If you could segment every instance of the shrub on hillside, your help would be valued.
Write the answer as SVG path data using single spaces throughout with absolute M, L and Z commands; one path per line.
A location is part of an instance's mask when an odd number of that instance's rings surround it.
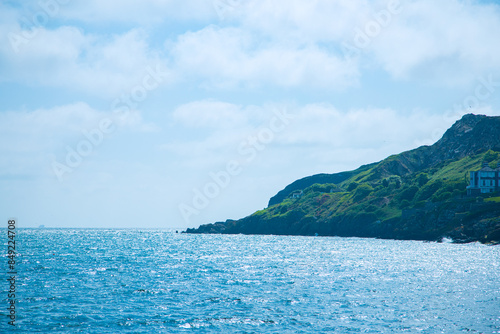
M 367 197 L 373 190 L 373 189 L 370 185 L 366 184 L 362 184 L 356 188 L 353 198 L 355 201 L 359 201 Z
M 421 201 L 430 199 L 434 194 L 435 193 L 443 187 L 443 182 L 442 180 L 438 180 L 431 183 L 428 183 L 417 192 L 416 199 L 417 201 Z
M 412 186 L 408 188 L 404 190 L 403 190 L 399 197 L 401 201 L 406 200 L 410 202 L 412 201 L 416 194 L 419 190 L 419 187 L 415 186 Z

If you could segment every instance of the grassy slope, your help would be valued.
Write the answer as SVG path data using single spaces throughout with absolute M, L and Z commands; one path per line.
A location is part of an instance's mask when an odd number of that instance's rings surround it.
M 384 221 L 402 216 L 402 210 L 423 207 L 426 202 L 445 203 L 465 195 L 469 172 L 480 169 L 484 161 L 491 163 L 492 168 L 500 161 L 500 152 L 489 151 L 478 155 L 451 162 L 444 162 L 438 166 L 404 176 L 394 175 L 384 175 L 379 166 L 389 163 L 398 159 L 398 155 L 392 156 L 369 169 L 354 175 L 338 185 L 330 184 L 315 184 L 305 189 L 301 199 L 286 199 L 280 203 L 256 212 L 252 215 L 265 219 L 285 218 L 289 215 L 298 213 L 303 217 L 325 222 L 335 217 L 364 215 L 374 220 Z

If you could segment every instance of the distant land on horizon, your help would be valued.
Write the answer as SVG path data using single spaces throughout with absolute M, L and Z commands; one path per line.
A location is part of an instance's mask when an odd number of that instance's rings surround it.
M 449 129 L 441 139 L 431 146 L 424 146 L 389 157 L 379 162 L 362 166 L 355 170 L 332 174 L 317 174 L 300 179 L 290 184 L 270 199 L 268 207 L 242 219 L 203 225 L 197 228 L 187 229 L 185 233 L 236 234 L 261 234 L 319 236 L 363 237 L 391 239 L 441 241 L 444 237 L 460 243 L 479 241 L 483 243 L 498 244 L 500 240 L 500 117 L 466 114 Z M 470 183 L 470 172 L 486 171 L 496 185 L 485 194 L 466 189 Z

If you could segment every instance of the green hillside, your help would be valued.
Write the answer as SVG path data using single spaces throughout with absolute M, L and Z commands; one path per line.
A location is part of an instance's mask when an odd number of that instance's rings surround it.
M 420 208 L 425 206 L 427 202 L 445 204 L 465 197 L 469 171 L 480 169 L 484 161 L 489 163 L 495 168 L 500 160 L 500 152 L 490 151 L 471 157 L 467 157 L 448 163 L 444 162 L 439 166 L 426 169 L 420 172 L 402 177 L 398 175 L 379 175 L 378 170 L 380 166 L 397 158 L 399 156 L 392 156 L 373 167 L 367 170 L 354 175 L 339 184 L 315 184 L 304 189 L 302 197 L 297 199 L 288 198 L 279 203 L 252 214 L 267 219 L 291 216 L 301 216 L 322 221 L 327 221 L 335 217 L 348 216 L 361 216 L 369 217 L 374 221 L 384 221 L 394 218 L 401 217 L 404 209 Z
M 447 236 L 458 242 L 480 241 L 493 243 L 500 241 L 500 201 L 498 193 L 478 196 L 466 196 L 466 188 L 469 183 L 469 172 L 481 169 L 484 163 L 495 169 L 500 161 L 500 117 L 490 117 L 479 115 L 466 115 L 450 128 L 438 142 L 431 146 L 423 146 L 416 149 L 391 156 L 377 163 L 363 166 L 353 171 L 331 174 L 318 174 L 298 180 L 287 186 L 271 199 L 268 207 L 242 219 L 203 225 L 196 229 L 188 229 L 186 233 L 269 234 L 337 236 L 425 240 L 440 240 Z

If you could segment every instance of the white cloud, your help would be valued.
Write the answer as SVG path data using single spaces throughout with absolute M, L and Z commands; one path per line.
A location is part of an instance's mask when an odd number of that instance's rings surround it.
M 240 13 L 241 24 L 245 31 L 255 31 L 277 43 L 285 41 L 296 45 L 307 44 L 333 46 L 325 52 L 330 57 L 336 55 L 335 50 L 344 44 L 355 45 L 363 56 L 360 60 L 359 69 L 378 63 L 396 79 L 414 79 L 428 81 L 437 84 L 455 85 L 470 84 L 478 75 L 500 71 L 500 60 L 496 55 L 500 53 L 500 10 L 498 4 L 487 4 L 470 1 L 448 0 L 439 2 L 431 1 L 337 1 L 333 2 L 311 1 L 306 3 L 298 1 L 257 1 L 249 2 Z M 364 38 L 366 45 L 358 46 L 355 42 Z M 374 27 L 378 27 L 378 31 L 369 30 Z M 398 8 L 394 12 L 390 8 Z
M 46 20 L 42 16 L 48 17 L 51 20 L 59 20 L 57 19 L 76 21 L 83 23 L 100 25 L 104 22 L 107 24 L 112 23 L 116 23 L 128 25 L 135 24 L 140 24 L 147 25 L 160 23 L 167 20 L 180 21 L 198 21 L 202 20 L 213 19 L 217 17 L 217 13 L 213 5 L 214 1 L 196 0 L 185 0 L 181 2 L 173 0 L 145 0 L 141 1 L 129 0 L 110 0 L 106 1 L 90 0 L 25 0 L 16 4 L 7 4 L 5 5 L 17 9 L 23 16 L 29 20 L 33 20 L 34 16 L 39 15 L 38 20 Z
M 341 111 L 330 105 L 308 105 L 302 109 L 294 126 L 294 135 L 287 138 L 290 144 L 309 143 L 321 150 L 327 147 L 332 148 L 367 149 L 382 149 L 387 146 L 395 153 L 412 147 L 414 136 L 421 133 L 431 124 L 439 120 L 440 116 L 433 116 L 428 113 L 420 111 L 415 111 L 409 114 L 404 114 L 391 109 L 366 108 Z
M 0 113 L 0 175 L 42 175 L 48 173 L 46 169 L 48 162 L 47 155 L 52 154 L 77 134 L 81 135 L 81 131 L 97 123 L 101 114 L 84 103 L 75 104 L 49 109 L 41 109 L 33 111 L 4 112 Z
M 287 40 L 294 43 L 328 42 L 342 40 L 351 33 L 353 29 L 367 18 L 371 11 L 380 1 L 373 1 L 369 2 L 365 0 L 312 1 L 292 0 L 278 0 L 276 1 L 254 1 L 242 2 L 242 7 L 238 12 L 238 17 L 246 29 L 254 30 L 275 40 Z
M 49 134 L 54 135 L 58 134 L 60 135 L 69 134 L 80 131 L 81 129 L 92 125 L 104 116 L 99 112 L 82 102 L 78 102 L 70 105 L 60 106 L 49 109 L 40 109 L 33 111 L 10 111 L 0 113 L 0 134 L 9 136 L 16 135 L 20 137 L 31 136 L 35 137 Z M 8 147 L 3 140 L 2 142 L 4 149 Z
M 172 122 L 174 127 L 184 129 L 179 137 L 168 143 L 161 145 L 161 149 L 168 151 L 182 158 L 181 164 L 198 169 L 202 166 L 213 166 L 227 161 L 227 157 L 235 151 L 239 144 L 269 117 L 269 111 L 268 107 L 248 106 L 242 106 L 215 100 L 202 100 L 188 103 L 177 107 L 172 114 Z
M 294 87 L 305 85 L 312 87 L 331 88 L 341 88 L 352 85 L 357 81 L 358 71 L 352 62 L 348 62 L 313 44 L 299 46 L 293 45 L 266 43 L 265 36 L 256 35 L 239 28 L 219 28 L 212 25 L 199 31 L 182 35 L 172 50 L 177 71 L 192 78 L 200 78 L 205 85 L 220 87 L 242 86 L 247 87 L 264 86 L 269 84 L 284 87 Z
M 268 127 L 270 119 L 275 116 L 273 110 L 288 109 L 293 118 L 282 131 L 275 133 L 271 143 L 264 145 L 269 148 L 262 153 L 269 166 L 280 166 L 286 161 L 294 161 L 294 168 L 310 168 L 316 172 L 326 172 L 338 170 L 346 166 L 354 169 L 358 164 L 374 162 L 392 154 L 415 148 L 421 144 L 430 144 L 427 139 L 432 138 L 434 143 L 455 120 L 417 109 L 407 114 L 390 109 L 372 108 L 341 110 L 330 104 L 311 104 L 300 106 L 262 106 L 242 107 L 220 101 L 200 101 L 180 106 L 174 113 L 173 118 L 178 126 L 185 127 L 186 131 L 191 127 L 205 127 L 211 131 L 198 131 L 196 135 L 163 145 L 162 148 L 182 158 L 186 166 L 200 170 L 213 168 L 232 159 L 241 159 L 237 148 L 250 137 L 255 137 L 261 129 Z M 213 118 L 206 119 L 203 111 L 212 109 Z M 227 123 L 217 121 L 227 117 Z
M 78 140 L 85 139 L 83 132 L 90 132 L 99 128 L 100 121 L 108 118 L 112 123 L 114 129 L 123 128 L 132 131 L 150 131 L 156 129 L 154 125 L 145 123 L 142 119 L 138 111 L 133 111 L 128 114 L 116 114 L 95 110 L 85 103 L 79 102 L 72 104 L 46 109 L 40 109 L 33 111 L 12 111 L 0 113 L 0 173 L 16 173 L 22 170 L 38 171 L 49 164 L 48 156 L 54 156 L 66 146 L 73 144 Z
M 388 28 L 378 37 L 374 41 L 371 49 L 384 68 L 396 78 L 424 78 L 431 81 L 449 84 L 471 83 L 478 75 L 500 70 L 500 59 L 494 55 L 500 54 L 500 10 L 498 6 L 477 4 L 455 0 L 448 0 L 439 2 L 427 1 L 408 1 L 403 3 L 401 14 L 395 17 Z
M 283 2 L 252 1 L 243 3 L 228 25 L 221 27 L 211 26 L 181 35 L 171 49 L 177 71 L 195 82 L 200 79 L 204 87 L 232 88 L 236 86 L 251 87 L 271 85 L 281 87 L 313 87 L 317 89 L 340 89 L 356 85 L 366 66 L 380 66 L 398 80 L 411 78 L 445 85 L 468 84 L 483 72 L 500 71 L 500 60 L 495 55 L 500 53 L 500 19 L 498 6 L 450 0 L 437 3 L 428 1 L 343 1 L 331 2 L 313 1 L 305 3 L 299 0 Z M 343 48 L 346 44 L 355 46 L 363 56 L 356 61 L 346 62 Z M 366 45 L 359 45 L 360 35 L 364 35 Z
M 173 119 L 189 127 L 216 127 L 220 130 L 227 128 L 238 126 L 245 122 L 246 118 L 239 106 L 233 104 L 211 100 L 206 100 L 204 101 L 195 101 L 178 107 L 173 113 Z
M 111 0 L 107 1 L 91 0 L 80 0 L 73 1 L 68 5 L 62 7 L 63 16 L 67 18 L 80 20 L 84 22 L 117 22 L 149 24 L 161 22 L 167 20 L 204 20 L 216 18 L 216 12 L 213 6 L 214 1 L 196 0 L 185 0 L 181 1 L 169 0 L 145 0 L 141 1 L 129 0 Z
M 77 2 L 60 6 L 60 11 L 51 20 L 76 17 L 87 21 L 109 19 L 130 23 L 125 28 L 115 25 L 117 34 L 87 33 L 85 24 L 77 23 L 73 26 L 40 26 L 31 31 L 9 16 L 0 24 L 0 33 L 5 37 L 0 46 L 2 81 L 44 86 L 63 87 L 112 99 L 142 81 L 146 67 L 169 63 L 173 66 L 171 74 L 191 85 L 212 89 L 253 88 L 266 89 L 270 87 L 340 90 L 357 85 L 367 66 L 380 66 L 398 80 L 415 78 L 440 83 L 452 84 L 469 83 L 480 74 L 500 71 L 500 38 L 496 32 L 500 30 L 499 6 L 449 0 L 438 3 L 427 1 L 400 1 L 400 13 L 392 15 L 376 36 L 370 37 L 369 45 L 361 50 L 363 57 L 354 61 L 345 61 L 341 48 L 346 43 L 353 45 L 358 31 L 364 31 L 369 23 L 377 23 L 377 15 L 389 7 L 389 1 L 363 1 L 254 1 L 235 3 L 233 15 L 227 20 L 216 20 L 220 26 L 210 25 L 176 35 L 165 43 L 166 49 L 156 46 L 162 44 L 150 38 L 161 30 L 160 21 L 191 11 L 207 18 L 214 14 L 213 3 L 189 1 L 175 7 L 173 1 L 151 1 L 142 2 Z M 27 15 L 22 9 L 15 9 L 4 5 L 0 8 L 20 20 Z M 18 54 L 14 51 L 7 38 L 13 33 L 23 38 L 18 41 Z M 149 16 L 152 21 L 147 26 L 137 26 Z
M 0 80 L 11 82 L 20 82 L 25 84 L 68 88 L 77 91 L 81 91 L 110 99 L 118 96 L 121 92 L 128 91 L 135 86 L 140 85 L 148 74 L 147 67 L 155 68 L 159 64 L 166 67 L 156 51 L 152 51 L 145 41 L 147 37 L 143 31 L 134 29 L 120 35 L 104 36 L 86 34 L 80 29 L 69 26 L 65 26 L 50 30 L 43 28 L 35 28 L 33 38 L 23 38 L 24 31 L 17 27 L 11 26 L 11 32 L 23 42 L 6 43 L 0 46 L 0 55 L 5 61 L 0 67 L 4 74 Z M 165 77 L 158 84 L 168 82 L 170 78 Z

